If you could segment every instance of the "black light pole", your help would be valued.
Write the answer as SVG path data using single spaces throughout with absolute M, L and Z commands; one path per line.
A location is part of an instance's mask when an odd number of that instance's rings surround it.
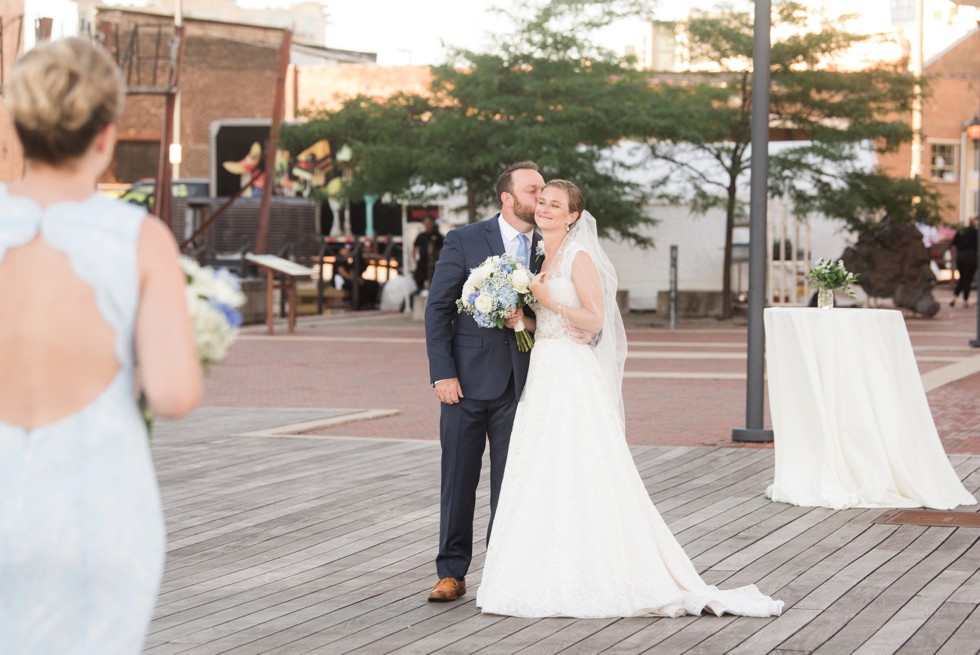
M 980 175 L 980 114 L 976 114 L 970 124 L 966 126 L 967 136 L 973 140 L 974 148 L 976 154 L 978 175 Z M 980 348 L 980 302 L 975 302 L 977 309 L 977 329 L 976 338 L 969 342 L 970 347 Z M 980 276 L 975 277 L 977 289 L 977 299 L 980 300 Z M 980 215 L 980 188 L 978 188 L 977 207 Z
M 751 139 L 751 170 L 749 266 L 747 382 L 746 428 L 732 430 L 732 440 L 739 442 L 770 442 L 774 439 L 772 429 L 763 429 L 764 403 L 764 336 L 763 315 L 765 307 L 766 273 L 766 243 L 770 85 L 770 59 L 771 0 L 755 0 L 752 91 Z

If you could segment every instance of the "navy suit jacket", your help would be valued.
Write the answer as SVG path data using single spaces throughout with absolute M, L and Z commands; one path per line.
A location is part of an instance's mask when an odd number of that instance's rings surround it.
M 456 301 L 462 295 L 462 288 L 472 269 L 482 264 L 488 257 L 502 255 L 506 253 L 498 223 L 498 214 L 489 219 L 452 230 L 447 234 L 430 286 L 425 313 L 426 342 L 430 372 L 430 382 L 451 378 L 459 378 L 464 397 L 476 400 L 494 400 L 503 394 L 513 373 L 516 396 L 519 400 L 527 376 L 530 354 L 518 351 L 513 330 L 479 327 L 470 315 L 457 313 Z M 531 271 L 537 272 L 539 259 L 532 254 Z M 531 241 L 531 253 L 535 253 L 538 237 L 536 232 Z

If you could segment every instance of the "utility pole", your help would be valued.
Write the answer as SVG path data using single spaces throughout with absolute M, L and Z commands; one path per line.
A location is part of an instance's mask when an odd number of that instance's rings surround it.
M 172 179 L 180 178 L 180 166 L 182 162 L 181 131 L 181 93 L 179 85 L 176 90 L 174 100 L 173 131 L 172 140 L 169 146 L 168 155 L 169 162 L 172 166 Z M 182 34 L 183 18 L 183 0 L 176 0 L 174 20 L 176 30 Z

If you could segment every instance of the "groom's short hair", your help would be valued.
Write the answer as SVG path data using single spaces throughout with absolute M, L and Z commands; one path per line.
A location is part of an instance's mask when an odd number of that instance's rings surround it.
M 512 174 L 518 170 L 527 170 L 540 171 L 538 166 L 535 162 L 527 160 L 515 163 L 507 167 L 497 180 L 496 187 L 496 196 L 499 204 L 502 206 L 501 195 L 505 192 L 513 194 L 513 187 Z

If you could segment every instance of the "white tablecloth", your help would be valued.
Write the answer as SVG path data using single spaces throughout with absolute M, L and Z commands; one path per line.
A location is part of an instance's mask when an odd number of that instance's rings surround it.
M 924 507 L 944 509 L 977 502 L 959 480 L 944 451 L 931 414 L 902 315 L 894 310 L 850 309 L 767 308 L 764 313 L 768 386 L 775 445 L 775 477 L 766 494 L 774 500 L 802 506 L 847 507 Z

